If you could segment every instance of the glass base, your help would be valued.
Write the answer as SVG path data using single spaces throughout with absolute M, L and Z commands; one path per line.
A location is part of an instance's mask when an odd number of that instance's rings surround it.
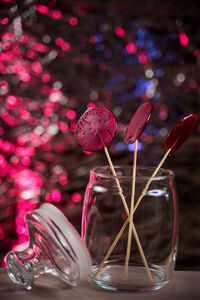
M 128 275 L 127 279 L 124 279 L 124 262 L 107 262 L 102 269 L 95 279 L 95 274 L 98 269 L 98 266 L 94 266 L 91 273 L 89 277 L 92 283 L 100 287 L 108 290 L 117 291 L 126 291 L 145 292 L 150 291 L 157 290 L 161 288 L 169 282 L 170 280 L 163 268 L 156 265 L 150 265 L 149 267 L 153 280 L 151 283 L 147 276 L 146 270 L 143 265 L 139 263 L 129 264 Z

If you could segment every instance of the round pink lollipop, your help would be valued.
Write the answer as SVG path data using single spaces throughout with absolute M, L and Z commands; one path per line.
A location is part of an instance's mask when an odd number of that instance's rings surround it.
M 153 108 L 152 104 L 148 102 L 146 102 L 138 108 L 125 130 L 124 142 L 127 144 L 131 144 L 135 142 L 141 135 L 145 128 L 146 127 L 151 115 Z
M 113 113 L 105 108 L 97 107 L 93 107 L 88 109 L 81 117 L 78 122 L 75 133 L 77 141 L 85 151 L 97 151 L 103 148 L 101 146 L 108 146 L 114 137 L 116 132 L 117 125 L 115 117 Z M 101 144 L 103 139 L 104 145 Z
M 189 138 L 193 131 L 196 125 L 198 119 L 197 114 L 193 113 L 189 115 L 180 120 L 177 124 L 171 131 L 168 135 L 166 140 L 165 143 L 165 147 L 167 151 L 170 149 L 169 155 L 171 155 L 175 153 L 188 138 Z

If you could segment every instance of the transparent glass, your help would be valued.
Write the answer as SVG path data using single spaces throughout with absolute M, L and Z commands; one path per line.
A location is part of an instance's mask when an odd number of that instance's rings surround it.
M 52 274 L 72 286 L 79 284 L 80 280 L 87 277 L 91 266 L 91 261 L 89 253 L 84 243 L 76 230 L 72 225 L 65 217 L 60 210 L 53 205 L 44 203 L 41 207 L 26 215 L 26 221 L 29 231 L 30 243 L 28 248 L 23 251 L 11 251 L 6 255 L 7 271 L 10 279 L 25 289 L 31 289 L 33 286 L 35 281 L 41 274 L 46 273 Z
M 127 277 L 124 276 L 126 254 L 129 226 L 129 222 L 112 251 L 110 255 L 106 256 L 113 242 L 126 221 L 128 221 L 127 212 L 122 201 L 123 196 L 129 210 L 132 190 L 132 166 L 114 166 L 117 176 L 113 177 L 109 166 L 105 166 L 96 168 L 90 171 L 90 177 L 89 182 L 86 188 L 82 216 L 82 236 L 90 253 L 92 261 L 92 266 L 89 278 L 95 284 L 103 288 L 111 290 L 140 291 L 147 291 L 159 289 L 169 282 L 173 275 L 176 260 L 178 231 L 177 200 L 174 184 L 174 174 L 171 170 L 160 169 L 155 178 L 151 177 L 154 170 L 154 167 L 144 167 L 138 166 L 136 172 L 134 204 L 136 205 L 138 197 L 142 194 L 142 198 L 133 215 L 133 220 L 132 225 L 135 229 L 135 233 L 132 237 Z M 144 193 L 144 188 L 148 185 L 147 189 Z M 139 242 L 136 242 L 136 234 Z

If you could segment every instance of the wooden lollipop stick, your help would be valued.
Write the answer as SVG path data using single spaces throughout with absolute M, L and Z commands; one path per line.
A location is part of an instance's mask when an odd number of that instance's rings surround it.
M 103 146 L 104 151 L 108 161 L 110 167 L 116 183 L 117 187 L 119 191 L 120 196 L 126 212 L 127 216 L 129 216 L 129 211 L 126 201 L 125 196 L 124 198 L 123 192 L 118 179 L 111 159 L 107 148 L 105 145 L 104 141 L 101 135 L 100 134 L 100 138 Z
M 137 154 L 137 148 L 138 140 L 135 141 L 135 146 L 133 163 L 133 167 L 132 182 L 132 188 L 131 199 L 130 210 L 129 225 L 128 238 L 126 255 L 125 264 L 124 275 L 124 279 L 127 279 L 128 272 L 128 268 L 130 256 L 131 243 L 132 239 L 132 226 L 131 226 L 133 222 L 133 212 L 134 206 L 135 190 L 136 172 Z
M 166 159 L 169 154 L 171 150 L 171 148 L 167 151 L 166 152 L 158 165 L 151 176 L 151 178 L 150 178 L 145 186 L 145 187 L 142 192 L 136 203 L 134 208 L 133 213 L 133 215 L 141 201 L 145 194 L 151 182 L 151 179 L 156 176 L 157 173 Z
M 124 231 L 129 221 L 129 210 L 121 187 L 119 181 L 109 154 L 109 153 L 101 135 L 100 134 L 100 138 L 107 158 L 112 172 L 115 178 L 115 179 L 119 192 L 123 204 L 128 218 L 123 226 L 125 226 L 123 231 L 121 230 L 120 230 L 118 239 L 116 238 L 115 240 L 108 251 L 107 254 L 101 263 L 95 275 L 94 274 L 94 279 L 98 274 L 99 272 L 102 268 L 105 262 L 109 257 L 117 243 Z M 134 237 L 136 241 L 137 245 L 139 251 L 145 267 L 146 269 L 147 274 L 150 281 L 153 282 L 153 281 L 144 253 L 139 239 L 134 225 L 131 221 Z

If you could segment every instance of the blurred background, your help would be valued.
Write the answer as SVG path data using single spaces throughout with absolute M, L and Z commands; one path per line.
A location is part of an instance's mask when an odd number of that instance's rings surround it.
M 186 115 L 196 111 L 199 117 L 200 107 L 200 72 L 200 35 L 199 6 L 198 1 L 139 1 L 135 0 L 87 1 L 30 1 L 1 0 L 0 7 L 0 168 L 0 265 L 4 266 L 3 257 L 12 248 L 28 240 L 27 231 L 23 216 L 46 202 L 52 203 L 62 210 L 80 233 L 81 225 L 81 214 L 85 188 L 89 177 L 89 170 L 95 166 L 107 164 L 103 151 L 92 153 L 82 151 L 75 141 L 74 133 L 78 119 L 89 106 L 102 106 L 112 110 L 116 117 L 118 125 L 116 136 L 108 148 L 114 164 L 132 164 L 133 145 L 126 146 L 123 141 L 124 128 L 140 105 L 147 101 L 152 102 L 154 109 L 152 117 L 138 145 L 138 164 L 157 166 L 165 151 L 164 143 L 168 133 L 179 120 Z M 179 203 L 179 223 L 180 233 L 178 255 L 176 270 L 200 270 L 200 146 L 200 123 L 198 123 L 193 134 L 175 155 L 166 160 L 164 167 L 172 169 L 176 175 L 176 184 Z

